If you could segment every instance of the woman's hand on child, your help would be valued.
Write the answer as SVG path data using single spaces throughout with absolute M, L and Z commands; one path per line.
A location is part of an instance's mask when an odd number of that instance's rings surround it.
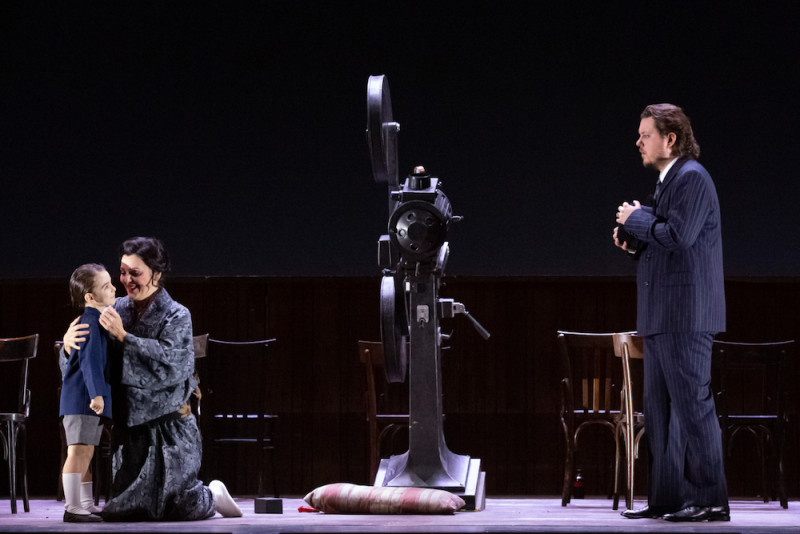
M 124 330 L 121 318 L 117 312 L 112 306 L 107 306 L 102 312 L 99 321 L 101 325 L 108 331 L 110 335 L 120 341 L 124 341 L 127 332 Z
M 80 348 L 78 344 L 86 340 L 86 336 L 89 334 L 89 325 L 84 323 L 79 323 L 81 317 L 78 317 L 71 322 L 69 327 L 63 338 L 64 349 L 67 354 L 71 354 L 72 349 L 78 350 Z

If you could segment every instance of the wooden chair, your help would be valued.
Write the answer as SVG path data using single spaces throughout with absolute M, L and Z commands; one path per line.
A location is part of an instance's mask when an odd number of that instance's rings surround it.
M 383 354 L 383 346 L 381 342 L 363 341 L 358 341 L 359 358 L 365 368 L 366 382 L 366 390 L 364 395 L 366 418 L 368 428 L 370 484 L 374 481 L 376 477 L 382 451 L 386 445 L 390 454 L 394 447 L 396 437 L 399 432 L 408 428 L 409 417 L 408 413 L 386 413 L 388 385 L 383 370 L 384 361 Z
M 270 382 L 278 378 L 269 376 L 267 361 L 267 349 L 276 339 L 236 342 L 207 338 L 207 350 L 211 372 L 204 380 L 208 383 L 205 407 L 208 417 L 207 422 L 211 423 L 211 440 L 214 452 L 215 473 L 220 474 L 220 452 L 223 446 L 228 446 L 234 450 L 240 446 L 248 445 L 255 448 L 256 455 L 258 483 L 257 491 L 259 497 L 264 497 L 264 453 L 270 452 L 272 483 L 274 497 L 279 497 L 275 464 L 276 443 L 275 436 L 279 416 L 267 412 L 267 393 Z
M 17 513 L 17 465 L 21 467 L 24 511 L 30 512 L 28 492 L 26 446 L 26 423 L 30 415 L 31 392 L 28 388 L 29 360 L 37 356 L 39 334 L 24 337 L 0 339 L 0 363 L 4 368 L 2 373 L 3 379 L 0 383 L 0 435 L 9 473 L 9 488 L 11 513 Z
M 195 362 L 195 370 L 194 375 L 198 383 L 193 393 L 190 398 L 190 402 L 192 407 L 192 412 L 196 415 L 198 426 L 200 425 L 201 411 L 202 389 L 200 385 L 200 366 L 204 359 L 207 355 L 208 341 L 209 334 L 201 334 L 193 337 L 193 346 Z
M 770 343 L 741 343 L 721 341 L 713 341 L 712 362 L 715 379 L 713 387 L 722 434 L 723 449 L 726 457 L 730 456 L 732 441 L 739 435 L 749 435 L 754 438 L 761 469 L 762 502 L 769 503 L 769 498 L 776 499 L 776 491 L 782 507 L 788 508 L 784 470 L 786 431 L 788 420 L 786 411 L 788 390 L 787 383 L 787 363 L 794 352 L 795 340 Z M 767 480 L 768 463 L 773 474 L 771 492 Z
M 189 398 L 192 413 L 195 415 L 197 425 L 202 436 L 205 423 L 205 417 L 203 416 L 202 401 L 204 393 L 207 392 L 207 384 L 201 377 L 206 377 L 209 371 L 207 358 L 208 338 L 208 334 L 201 334 L 193 337 L 193 345 L 195 365 L 194 376 L 197 381 L 197 385 Z M 210 447 L 203 447 L 203 457 L 200 470 L 198 475 L 201 480 L 211 480 L 207 475 L 207 470 L 211 463 L 212 457 Z
M 621 358 L 623 373 L 623 385 L 621 393 L 621 410 L 622 416 L 617 423 L 617 435 L 621 436 L 625 446 L 626 468 L 625 499 L 627 509 L 632 509 L 635 495 L 634 487 L 635 461 L 638 457 L 639 443 L 645 431 L 644 424 L 644 417 L 642 409 L 643 397 L 643 339 L 635 334 L 626 333 L 613 335 L 615 356 Z M 619 473 L 620 461 L 619 448 L 617 448 L 617 455 L 615 463 L 615 488 L 619 488 Z M 614 509 L 618 508 L 619 492 L 615 490 L 614 501 Z
M 562 370 L 560 415 L 565 439 L 565 455 L 562 492 L 562 507 L 570 502 L 576 472 L 575 455 L 580 434 L 589 426 L 598 426 L 607 430 L 615 445 L 615 455 L 619 454 L 619 441 L 617 433 L 617 424 L 621 416 L 618 384 L 622 382 L 620 365 L 614 355 L 613 334 L 558 331 L 557 342 Z M 615 486 L 608 496 L 616 495 L 619 489 Z M 617 471 L 612 459 L 610 463 L 612 473 Z
M 105 492 L 105 502 L 110 501 L 113 475 L 112 465 L 113 449 L 112 443 L 113 439 L 113 422 L 109 420 L 104 420 L 100 444 L 96 447 L 92 461 L 93 489 L 94 504 L 98 506 L 101 493 Z M 66 460 L 68 447 L 62 419 L 59 417 L 60 451 L 60 466 L 63 466 Z M 59 471 L 56 500 L 61 502 L 64 498 L 62 475 Z M 63 345 L 63 341 L 56 341 L 53 350 L 57 362 Z M 60 385 L 57 390 L 57 398 L 60 399 L 61 393 Z

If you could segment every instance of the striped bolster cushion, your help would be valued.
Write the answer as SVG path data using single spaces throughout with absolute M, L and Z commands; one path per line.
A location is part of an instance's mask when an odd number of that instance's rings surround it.
M 464 506 L 466 502 L 458 496 L 446 491 L 434 489 L 409 487 L 379 487 L 363 486 L 346 483 L 334 483 L 317 488 L 306 495 L 304 501 L 317 510 L 331 514 L 341 513 L 356 514 L 451 514 Z

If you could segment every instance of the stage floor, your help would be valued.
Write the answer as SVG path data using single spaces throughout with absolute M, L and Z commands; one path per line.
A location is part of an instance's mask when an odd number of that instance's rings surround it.
M 63 504 L 52 499 L 31 500 L 31 513 L 22 512 L 22 501 L 18 501 L 18 514 L 11 514 L 8 498 L 0 500 L 0 532 L 54 532 L 209 533 L 364 533 L 380 532 L 401 533 L 525 533 L 548 533 L 565 532 L 580 533 L 638 532 L 767 533 L 800 532 L 800 502 L 790 502 L 788 510 L 783 510 L 777 502 L 767 503 L 739 500 L 731 501 L 731 523 L 676 524 L 660 520 L 629 520 L 621 517 L 619 511 L 611 510 L 611 500 L 595 498 L 574 501 L 566 507 L 561 507 L 559 498 L 487 498 L 485 510 L 476 512 L 459 512 L 452 516 L 394 515 L 327 515 L 319 513 L 300 513 L 297 508 L 306 504 L 299 498 L 283 498 L 283 514 L 255 514 L 253 498 L 236 498 L 244 513 L 243 518 L 224 518 L 217 516 L 207 521 L 172 523 L 101 523 L 74 525 L 62 523 Z M 637 501 L 636 509 L 645 503 Z

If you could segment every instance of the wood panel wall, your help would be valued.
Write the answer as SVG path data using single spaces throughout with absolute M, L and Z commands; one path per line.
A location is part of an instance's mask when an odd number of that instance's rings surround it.
M 442 322 L 443 332 L 454 332 L 443 358 L 445 435 L 450 450 L 482 459 L 489 495 L 555 495 L 560 493 L 563 439 L 558 418 L 559 375 L 555 339 L 557 329 L 604 332 L 635 329 L 635 285 L 631 278 L 540 277 L 532 278 L 447 277 L 440 295 L 461 302 L 493 335 L 485 342 L 462 315 Z M 192 311 L 195 334 L 206 333 L 217 339 L 240 341 L 276 337 L 277 341 L 270 353 L 270 381 L 264 386 L 271 409 L 280 415 L 277 458 L 278 484 L 283 495 L 301 495 L 319 485 L 339 481 L 368 483 L 367 446 L 363 407 L 364 375 L 357 356 L 357 339 L 379 340 L 379 277 L 245 277 L 237 278 L 177 278 L 166 281 L 169 292 Z M 0 280 L 0 337 L 11 337 L 38 332 L 41 336 L 39 354 L 32 367 L 33 404 L 29 447 L 32 494 L 54 495 L 59 474 L 58 403 L 56 392 L 60 377 L 51 347 L 78 313 L 68 307 L 67 280 L 32 279 L 28 280 Z M 771 341 L 800 338 L 800 279 L 734 280 L 727 280 L 729 328 L 722 338 L 739 341 Z M 612 481 L 606 460 L 614 452 L 609 440 L 600 434 L 587 435 L 577 457 L 590 494 L 604 494 Z M 203 477 L 224 479 L 235 494 L 255 494 L 254 457 L 244 451 L 221 459 L 221 472 L 214 472 L 216 463 L 206 449 Z M 753 446 L 742 443 L 729 461 L 730 495 L 757 495 L 758 475 Z M 799 392 L 792 392 L 790 411 L 789 452 L 786 463 L 790 496 L 800 497 L 799 435 L 797 420 Z M 229 373 L 230 379 L 248 369 L 215 370 L 215 375 Z M 797 364 L 791 368 L 792 384 L 799 384 Z M 0 476 L 0 491 L 7 495 L 6 476 Z

